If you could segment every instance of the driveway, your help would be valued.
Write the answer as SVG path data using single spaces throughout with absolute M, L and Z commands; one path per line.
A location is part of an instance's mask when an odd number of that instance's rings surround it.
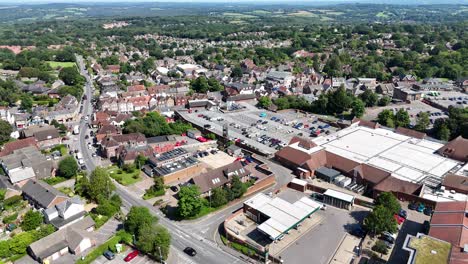
M 129 262 L 125 262 L 124 259 L 127 255 L 127 254 L 131 252 L 132 248 L 127 248 L 125 251 L 119 254 L 116 254 L 115 258 L 113 260 L 109 260 L 103 256 L 98 257 L 97 259 L 92 262 L 95 264 L 105 264 L 103 263 L 110 264 L 125 264 L 129 263 L 134 264 L 148 264 L 157 263 L 145 255 L 141 254 L 139 255 Z
M 356 209 L 352 211 L 348 211 L 329 206 L 326 211 L 321 211 L 326 219 L 320 223 L 320 224 L 305 234 L 280 254 L 285 263 L 309 263 L 312 259 L 314 264 L 327 264 L 333 255 L 347 232 L 353 228 L 359 222 L 363 219 L 368 212 L 360 209 Z
M 99 245 L 103 243 L 109 239 L 113 234 L 115 234 L 118 229 L 120 222 L 116 220 L 113 217 L 109 220 L 102 226 L 97 230 L 95 232 L 96 241 L 97 245 Z

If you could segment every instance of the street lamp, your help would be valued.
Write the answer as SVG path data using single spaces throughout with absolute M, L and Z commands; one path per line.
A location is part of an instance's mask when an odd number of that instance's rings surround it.
M 209 190 L 209 206 L 211 209 L 211 187 Z
M 158 248 L 160 256 L 160 263 L 165 263 L 163 261 L 163 257 L 161 252 L 161 248 L 159 245 Z

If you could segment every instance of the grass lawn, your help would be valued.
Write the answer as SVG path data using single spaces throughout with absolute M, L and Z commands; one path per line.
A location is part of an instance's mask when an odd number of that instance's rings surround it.
M 133 173 L 128 173 L 124 171 L 116 166 L 112 166 L 107 169 L 107 170 L 110 176 L 114 179 L 121 184 L 126 186 L 129 185 L 133 184 L 141 180 L 140 174 L 140 170 L 136 169 Z
M 412 238 L 410 241 L 409 246 L 414 249 L 416 249 L 415 264 L 443 263 L 447 263 L 451 248 L 451 244 L 447 242 L 435 239 L 426 236 L 422 236 L 419 238 Z M 436 253 L 434 254 L 430 251 L 435 251 Z
M 305 17 L 318 17 L 318 15 L 308 11 L 296 11 L 298 12 L 290 13 L 289 12 L 288 16 Z
M 55 177 L 53 177 L 42 179 L 43 181 L 52 186 L 65 181 L 69 179 L 63 177 L 57 176 Z
M 74 62 L 61 62 L 51 61 L 47 61 L 47 62 L 53 69 L 62 68 L 68 67 L 72 67 L 76 66 L 76 63 Z

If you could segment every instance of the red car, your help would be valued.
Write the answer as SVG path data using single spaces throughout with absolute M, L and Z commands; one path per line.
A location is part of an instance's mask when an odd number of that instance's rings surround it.
M 124 259 L 125 262 L 129 262 L 134 259 L 134 258 L 138 256 L 139 252 L 138 250 L 133 250 L 135 251 L 130 252 Z
M 401 225 L 405 220 L 405 219 L 397 214 L 394 214 L 394 217 L 398 224 L 399 225 Z

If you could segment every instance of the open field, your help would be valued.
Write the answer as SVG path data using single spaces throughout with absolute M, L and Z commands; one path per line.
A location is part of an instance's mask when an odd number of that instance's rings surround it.
M 308 11 L 296 11 L 298 12 L 290 13 L 289 12 L 288 16 L 305 17 L 317 17 L 318 15 Z
M 222 14 L 225 16 L 232 17 L 240 19 L 244 19 L 257 18 L 256 16 L 244 14 L 242 13 L 225 12 Z
M 51 67 L 55 69 L 60 67 L 61 68 L 69 67 L 73 67 L 77 65 L 73 62 L 61 62 L 51 61 L 47 61 L 47 62 Z

